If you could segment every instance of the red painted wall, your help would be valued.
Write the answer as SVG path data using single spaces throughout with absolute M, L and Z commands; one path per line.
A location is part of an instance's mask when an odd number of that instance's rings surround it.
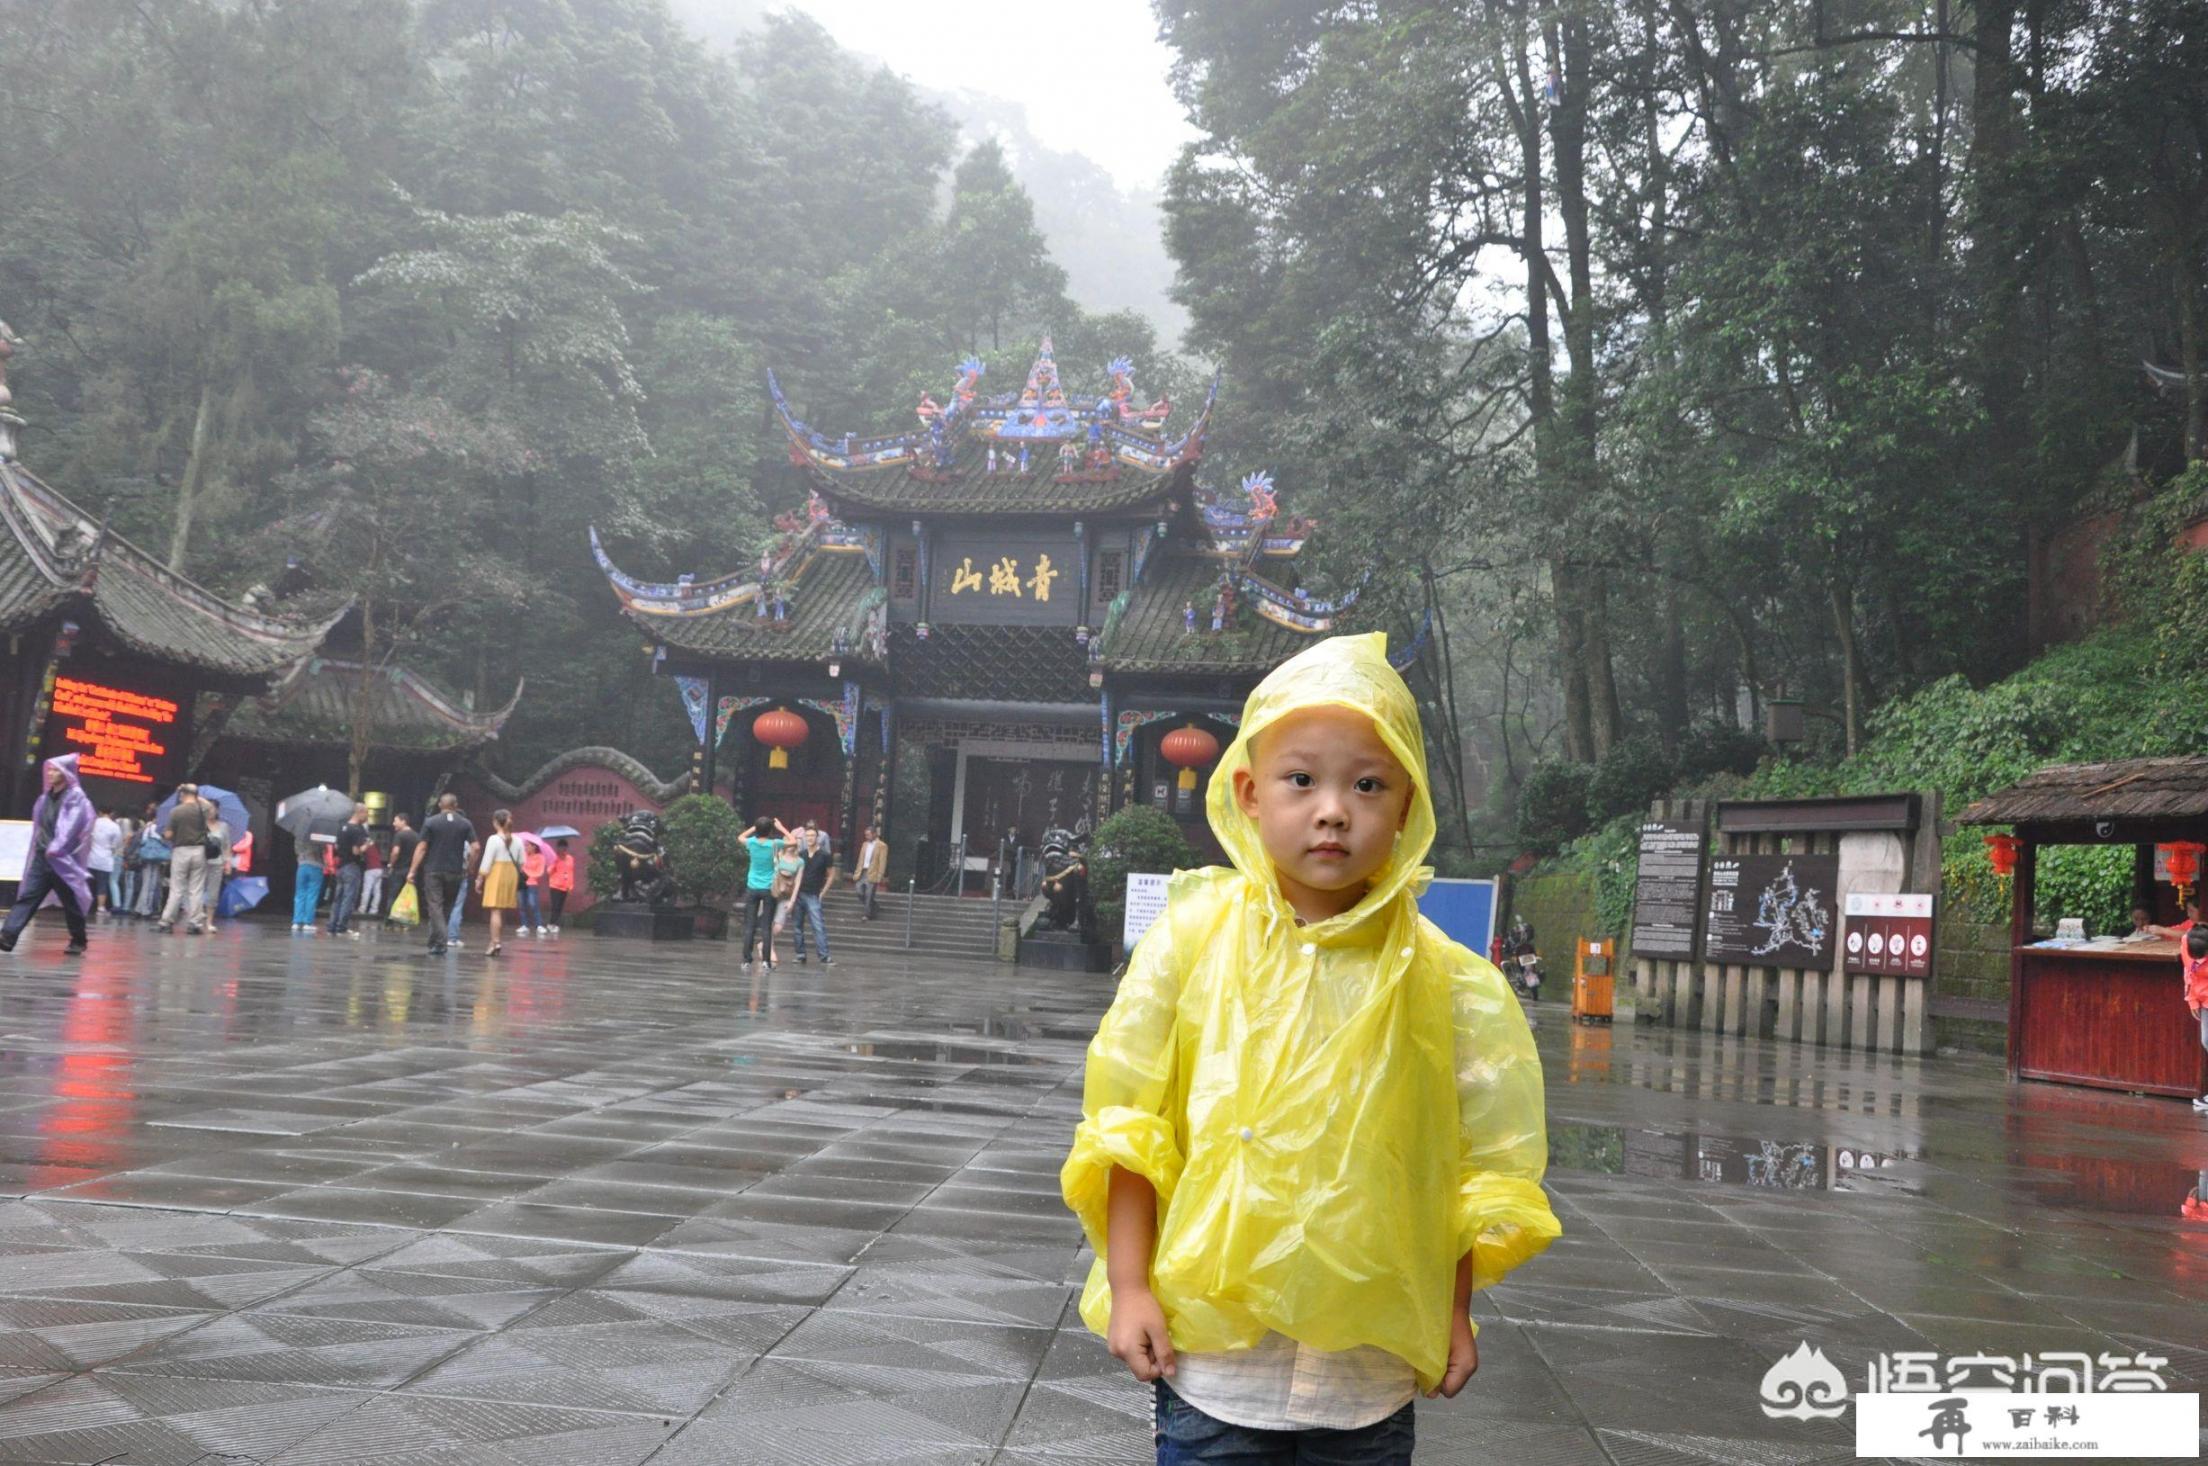
M 516 832 L 535 832 L 549 825 L 570 825 L 582 833 L 569 844 L 577 864 L 575 889 L 569 897 L 568 910 L 587 909 L 597 899 L 587 884 L 587 852 L 598 828 L 638 810 L 661 811 L 664 805 L 644 795 L 630 780 L 612 769 L 598 765 L 583 765 L 561 773 L 523 799 L 503 805 L 494 795 L 468 779 L 456 780 L 453 787 L 465 813 L 483 835 L 490 834 L 492 810 L 503 806 L 512 810 Z

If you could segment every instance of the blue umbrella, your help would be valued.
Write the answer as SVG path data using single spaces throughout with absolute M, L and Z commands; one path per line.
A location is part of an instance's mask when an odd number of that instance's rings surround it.
M 217 914 L 225 918 L 233 917 L 239 913 L 253 908 L 266 898 L 268 891 L 268 879 L 258 876 L 234 876 L 224 880 Z
M 541 838 L 549 839 L 580 837 L 580 830 L 570 825 L 549 825 L 538 832 Z
M 235 793 L 210 784 L 199 785 L 200 797 L 215 805 L 217 814 L 228 826 L 230 839 L 234 841 L 250 828 L 250 819 L 245 806 Z M 177 795 L 172 792 L 157 809 L 155 821 L 157 828 L 165 826 L 176 805 Z

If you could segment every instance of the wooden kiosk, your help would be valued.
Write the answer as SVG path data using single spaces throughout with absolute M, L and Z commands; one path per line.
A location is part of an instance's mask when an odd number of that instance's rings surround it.
M 2135 848 L 2133 902 L 2154 912 L 2157 924 L 2174 925 L 2183 919 L 2176 889 L 2155 877 L 2158 843 L 2208 840 L 2208 757 L 2182 757 L 2049 767 L 1968 807 L 1959 818 L 1964 825 L 2010 825 L 2016 837 L 2011 929 L 2012 955 L 2007 1064 L 2011 1077 L 2186 1098 L 2208 1092 L 2208 1051 L 2201 1045 L 2198 1021 L 2186 1007 L 2176 941 L 2120 942 L 2106 936 L 2062 947 L 2034 932 L 2036 853 L 2045 846 L 2130 844 Z

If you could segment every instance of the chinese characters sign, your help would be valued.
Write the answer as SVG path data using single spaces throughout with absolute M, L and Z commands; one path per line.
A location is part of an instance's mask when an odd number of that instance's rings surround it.
M 1635 956 L 1692 958 L 1694 951 L 1701 883 L 1704 840 L 1700 825 L 1648 820 L 1640 826 L 1632 948 Z
M 995 624 L 1076 624 L 1080 618 L 1077 566 L 1078 547 L 1069 538 L 1010 535 L 990 536 L 949 535 L 935 547 L 932 557 L 930 618 L 940 623 Z
M 80 773 L 87 777 L 150 785 L 167 781 L 174 758 L 181 752 L 180 705 L 175 701 L 63 675 L 57 677 L 45 746 L 50 754 L 78 753 Z

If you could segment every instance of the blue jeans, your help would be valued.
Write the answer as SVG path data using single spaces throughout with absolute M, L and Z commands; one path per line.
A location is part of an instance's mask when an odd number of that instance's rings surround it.
M 469 889 L 469 879 L 463 875 L 453 892 L 446 930 L 447 941 L 456 943 L 460 940 L 465 906 Z
M 518 887 L 517 928 L 542 927 L 544 923 L 540 907 L 538 889 L 525 881 Z
M 324 882 L 324 871 L 319 863 L 310 865 L 302 863 L 297 868 L 292 922 L 294 926 L 311 926 L 315 923 L 316 908 Z
M 359 865 L 341 864 L 336 873 L 335 890 L 329 927 L 330 934 L 337 935 L 345 932 L 357 905 L 364 870 Z
M 1231 1463 L 1235 1466 L 1410 1466 L 1414 1444 L 1414 1406 L 1409 1404 L 1374 1425 L 1352 1430 L 1312 1429 L 1280 1431 L 1256 1430 L 1219 1421 L 1180 1399 L 1162 1379 L 1155 1384 L 1155 1433 L 1157 1466 L 1197 1466 L 1201 1463 Z
M 793 935 L 797 958 L 801 962 L 806 961 L 805 948 L 806 931 L 810 929 L 818 955 L 825 963 L 829 956 L 821 897 L 819 893 L 801 894 L 796 897 L 798 909 Z

